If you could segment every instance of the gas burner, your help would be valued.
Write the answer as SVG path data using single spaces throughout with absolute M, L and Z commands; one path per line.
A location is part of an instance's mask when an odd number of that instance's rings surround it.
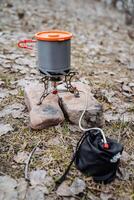
M 78 73 L 74 71 L 70 71 L 70 72 L 62 77 L 64 77 L 63 81 L 61 76 L 57 77 L 59 76 L 53 77 L 55 76 L 49 76 L 45 75 L 41 80 L 44 84 L 44 91 L 40 98 L 40 99 L 37 105 L 38 105 L 42 104 L 43 100 L 49 95 L 47 94 L 53 93 L 51 94 L 56 94 L 62 90 L 57 89 L 57 86 L 61 84 L 65 83 L 65 89 L 67 90 L 64 90 L 65 91 L 67 91 L 74 94 L 75 97 L 79 97 L 79 92 L 77 88 L 75 87 L 73 87 L 72 83 L 72 79 L 77 73 L 78 75 Z M 49 91 L 49 86 L 51 82 L 52 89 L 53 90 Z M 62 91 L 63 92 L 63 90 Z

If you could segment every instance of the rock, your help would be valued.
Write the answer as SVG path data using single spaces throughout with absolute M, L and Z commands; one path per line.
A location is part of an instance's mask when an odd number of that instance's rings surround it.
M 100 196 L 100 200 L 111 200 L 113 195 L 112 194 L 108 194 L 103 192 L 101 192 Z
M 14 161 L 17 163 L 21 163 L 19 164 L 26 163 L 27 159 L 28 159 L 29 153 L 27 152 L 18 152 L 17 155 L 14 156 Z
M 0 87 L 0 101 L 6 97 L 8 97 L 9 96 L 8 91 L 7 89 L 1 89 Z
M 41 105 L 37 105 L 41 96 L 43 92 L 44 88 L 42 84 L 32 84 L 26 87 L 25 88 L 25 102 L 29 110 L 30 120 L 30 127 L 34 129 L 41 129 L 46 128 L 51 126 L 55 126 L 63 122 L 64 120 L 64 116 L 62 111 L 59 105 L 59 100 L 58 96 L 53 94 L 49 94 L 43 101 Z
M 36 187 L 37 188 L 29 188 L 27 192 L 26 197 L 25 199 L 28 200 L 45 200 L 44 195 L 44 193 L 40 188 Z
M 9 94 L 13 95 L 17 95 L 18 94 L 18 90 L 16 89 L 12 90 L 11 91 L 10 89 Z
M 112 122 L 119 122 L 117 121 L 127 122 L 134 121 L 134 117 L 133 113 L 129 112 L 127 112 L 122 115 L 122 114 L 118 109 L 118 113 L 115 113 L 113 111 L 109 110 L 104 113 L 104 117 L 105 121 L 109 123 Z M 120 103 L 119 105 L 121 106 Z M 117 112 L 117 108 L 116 111 Z M 123 110 L 122 111 L 123 113 Z
M 37 186 L 38 185 L 45 187 L 43 186 L 50 186 L 54 183 L 52 177 L 48 176 L 46 171 L 44 170 L 38 170 L 40 169 L 32 171 L 30 173 L 30 182 L 33 187 Z
M 24 178 L 20 178 L 17 182 L 18 182 L 17 186 L 18 196 L 18 200 L 24 200 L 26 195 L 28 183 L 26 182 Z
M 63 196 L 68 197 L 66 196 L 71 196 L 72 194 L 70 190 L 70 188 L 67 184 L 66 182 L 63 182 L 58 188 L 56 192 L 58 196 Z
M 32 67 L 34 65 L 34 61 L 33 60 L 26 57 L 24 58 L 19 58 L 21 57 L 18 58 L 15 60 L 16 64 L 20 65 L 22 68 Z
M 1 136 L 10 132 L 14 130 L 13 129 L 10 124 L 0 124 L 0 136 Z
M 54 145 L 55 146 L 60 145 L 61 142 L 60 141 L 58 137 L 54 137 L 56 138 L 50 138 L 52 139 L 48 140 L 47 145 L 53 146 Z
M 58 188 L 56 192 L 58 196 L 63 196 L 65 197 L 70 196 L 74 196 L 79 194 L 83 192 L 86 187 L 86 185 L 84 181 L 78 178 L 75 178 L 75 179 L 72 184 L 71 186 L 68 186 L 66 182 L 63 182 Z
M 21 79 L 20 80 L 13 82 L 16 83 L 17 83 L 17 85 L 23 88 L 24 88 L 32 84 L 33 84 L 33 79 L 29 77 L 25 77 L 27 78 Z M 36 84 L 39 84 L 39 81 L 36 80 L 35 82 L 34 80 L 34 84 L 36 82 Z
M 74 94 L 69 93 L 71 92 L 61 92 L 60 91 L 59 96 L 61 99 L 61 103 L 65 114 L 71 122 L 77 125 L 78 125 L 81 114 L 85 107 L 86 100 L 84 91 L 85 92 L 88 94 L 88 104 L 86 112 L 83 118 L 83 126 L 87 127 L 87 126 L 91 127 L 96 126 L 101 127 L 103 123 L 103 116 L 102 107 L 99 103 L 94 97 L 89 86 L 80 82 L 76 82 L 78 83 L 73 83 L 73 86 L 78 88 L 77 89 L 80 91 L 80 97 L 74 97 Z
M 113 91 L 108 91 L 104 89 L 102 90 L 101 91 L 101 96 L 107 101 L 105 102 L 112 103 L 113 102 L 112 98 L 115 96 L 115 92 Z
M 44 183 L 46 187 L 50 187 L 50 186 L 54 185 L 54 181 L 52 177 L 47 175 L 44 181 Z
M 8 176 L 0 176 L 0 200 L 18 200 L 17 191 L 18 190 L 15 190 L 17 186 L 17 184 L 16 180 L 15 180 Z
M 126 92 L 122 92 L 122 94 L 128 98 L 132 97 L 132 94 Z
M 125 151 L 123 151 L 120 161 L 121 160 L 124 162 L 126 162 L 130 160 L 131 158 L 131 156 Z
M 123 84 L 122 88 L 125 92 L 130 93 L 132 92 L 131 88 L 127 85 Z
M 36 170 L 30 172 L 30 182 L 32 186 L 40 185 L 44 185 L 44 183 L 47 173 L 45 170 L 37 170 L 35 171 Z
M 134 62 L 133 58 L 130 58 L 130 62 L 128 66 L 128 69 L 133 70 L 134 70 Z
M 0 113 L 0 117 L 4 117 L 11 114 L 13 118 L 23 118 L 23 113 L 22 112 L 25 108 L 25 106 L 19 103 L 14 103 L 14 104 L 6 106 Z
M 121 168 L 120 166 L 119 171 L 117 171 L 116 175 L 119 180 L 121 180 L 128 181 L 130 177 L 130 174 L 126 168 Z
M 75 179 L 70 187 L 70 189 L 72 193 L 72 194 L 77 195 L 81 193 L 85 190 L 86 186 L 85 182 L 82 180 L 78 178 L 75 178 Z
M 70 131 L 73 133 L 80 132 L 80 130 L 78 126 L 73 124 L 74 125 L 70 124 L 69 123 L 69 127 L 68 125 Z
M 120 11 L 122 11 L 124 9 L 123 2 L 121 1 L 117 1 L 116 4 L 117 9 Z
M 134 82 L 131 82 L 127 85 L 129 85 L 129 87 L 134 87 Z

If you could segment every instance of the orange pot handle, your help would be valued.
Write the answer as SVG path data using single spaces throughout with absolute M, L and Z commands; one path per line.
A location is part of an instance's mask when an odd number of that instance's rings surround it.
M 27 46 L 27 43 L 33 43 L 37 41 L 35 40 L 30 39 L 26 40 L 20 40 L 18 43 L 18 47 L 20 48 L 24 48 L 32 50 L 33 48 L 31 46 Z

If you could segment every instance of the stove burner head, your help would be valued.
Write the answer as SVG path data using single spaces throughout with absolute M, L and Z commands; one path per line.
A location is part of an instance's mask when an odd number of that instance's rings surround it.
M 43 84 L 44 82 L 44 91 L 40 98 L 38 105 L 40 105 L 44 99 L 49 93 L 56 94 L 59 92 L 60 92 L 57 88 L 58 85 L 64 83 L 65 83 L 65 85 L 66 91 L 67 91 L 74 94 L 75 97 L 79 97 L 79 92 L 76 87 L 73 87 L 72 82 L 72 78 L 78 73 L 74 71 L 70 71 L 69 73 L 63 76 L 64 75 L 60 76 L 47 76 L 45 75 L 42 79 Z M 49 91 L 49 87 L 51 81 L 51 85 L 53 89 L 50 90 L 52 91 Z M 62 78 L 64 77 L 64 79 L 62 82 Z
M 59 72 L 54 71 L 56 72 L 52 71 L 54 72 L 51 71 L 47 71 L 47 69 L 44 73 L 43 71 L 39 69 L 40 73 L 46 76 L 55 77 L 64 76 L 69 73 L 70 69 L 66 70 L 65 70 L 62 71 L 62 70 Z

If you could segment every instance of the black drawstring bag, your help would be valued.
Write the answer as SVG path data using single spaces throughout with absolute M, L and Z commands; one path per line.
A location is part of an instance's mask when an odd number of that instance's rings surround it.
M 106 184 L 109 183 L 114 180 L 115 176 L 116 176 L 116 172 L 118 168 L 119 161 L 123 150 L 123 146 L 115 140 L 107 138 L 107 145 L 105 145 L 102 136 L 101 132 L 98 130 L 92 130 L 85 132 L 80 139 L 77 145 L 76 150 L 70 163 L 68 167 L 63 175 L 56 183 L 57 186 L 61 184 L 65 179 L 74 161 L 76 168 L 86 175 L 92 176 L 94 181 L 97 182 Z

